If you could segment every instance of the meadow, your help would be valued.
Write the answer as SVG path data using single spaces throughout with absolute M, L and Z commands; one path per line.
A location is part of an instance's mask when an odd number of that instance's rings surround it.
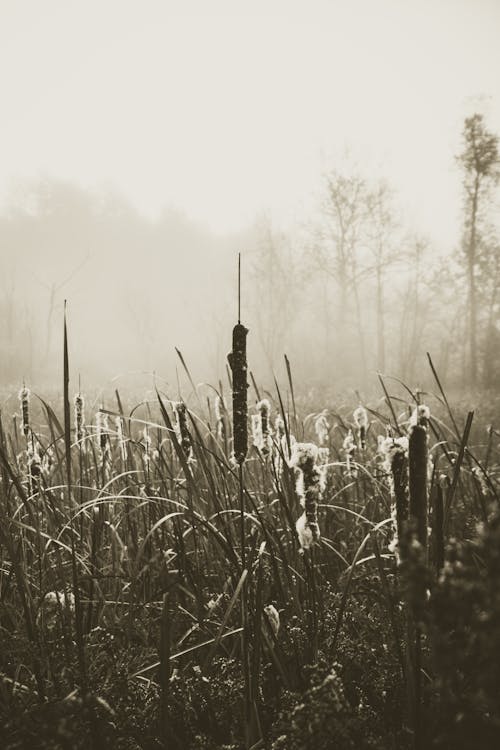
M 283 382 L 266 389 L 248 372 L 243 341 L 233 338 L 233 356 L 224 383 L 196 385 L 182 354 L 178 352 L 182 381 L 177 394 L 167 393 L 159 382 L 142 402 L 118 390 L 104 402 L 72 384 L 65 326 L 61 394 L 49 402 L 28 383 L 4 402 L 0 433 L 0 743 L 3 748 L 170 748 L 298 750 L 302 748 L 495 748 L 500 734 L 500 520 L 498 515 L 499 437 L 494 421 L 496 404 L 486 399 L 475 414 L 456 397 L 450 400 L 429 357 L 433 387 L 425 393 L 381 375 L 374 398 L 329 399 L 293 383 L 293 365 L 285 358 Z

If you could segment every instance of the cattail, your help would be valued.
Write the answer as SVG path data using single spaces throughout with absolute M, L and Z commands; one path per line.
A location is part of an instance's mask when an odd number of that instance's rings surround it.
M 41 469 L 47 480 L 56 462 L 55 461 L 54 451 L 50 446 L 46 450 L 43 455 Z
M 37 446 L 33 444 L 34 445 L 28 445 L 27 453 L 28 459 L 28 474 L 30 490 L 31 495 L 39 491 L 41 472 L 42 471 L 40 455 Z
M 343 449 L 345 454 L 346 460 L 346 475 L 349 477 L 357 475 L 355 469 L 352 469 L 351 464 L 353 460 L 353 455 L 356 449 L 355 443 L 351 429 L 350 428 L 343 442 Z
M 246 341 L 248 329 L 239 323 L 233 328 L 232 350 L 228 357 L 229 362 L 232 372 L 233 406 L 233 449 L 235 461 L 240 465 L 244 462 L 248 448 L 247 419 L 247 391 L 248 387 L 247 376 Z
M 273 460 L 273 464 L 278 477 L 282 475 L 285 464 L 289 464 L 291 458 L 293 446 L 296 442 L 295 436 L 288 434 L 288 440 L 285 427 L 285 423 L 281 415 L 278 414 L 274 421 L 274 439 L 273 443 L 274 447 Z
M 226 407 L 223 396 L 216 396 L 214 408 L 216 420 L 216 431 L 218 439 L 225 443 L 227 435 L 226 430 L 226 424 L 225 419 Z
M 428 530 L 427 526 L 428 504 L 428 441 L 427 426 L 430 415 L 428 407 L 419 405 L 413 414 L 409 434 L 409 503 L 410 519 L 412 523 L 414 538 L 421 547 L 425 556 L 427 548 L 427 540 Z
M 327 419 L 326 412 L 327 411 L 323 411 L 315 420 L 314 427 L 320 446 L 324 446 L 328 442 L 329 430 L 330 426 Z
M 83 441 L 85 432 L 84 429 L 84 398 L 79 392 L 74 398 L 74 410 L 75 420 L 76 438 L 78 443 L 83 447 Z
M 22 424 L 21 424 L 24 435 L 28 437 L 29 432 L 30 428 L 29 413 L 29 408 L 30 390 L 24 386 L 19 392 L 19 399 L 21 403 L 22 417 Z
M 147 427 L 145 427 L 143 431 L 144 451 L 144 461 L 145 465 L 149 470 L 150 459 L 151 461 L 151 449 L 152 441 L 149 435 Z
M 120 455 L 123 462 L 126 462 L 127 456 L 126 443 L 123 430 L 123 419 L 118 415 L 115 419 L 115 424 L 117 436 L 118 446 L 119 444 Z
M 65 593 L 64 591 L 51 591 L 46 593 L 41 602 L 37 618 L 39 623 L 43 625 L 46 629 L 50 631 L 54 630 L 57 624 L 57 620 L 59 611 L 66 609 L 73 614 L 75 610 L 75 598 L 72 592 Z
M 182 449 L 187 459 L 191 458 L 192 452 L 192 445 L 191 436 L 189 432 L 187 421 L 187 410 L 185 404 L 182 402 L 178 402 L 174 404 L 174 409 L 176 416 L 176 430 L 178 439 Z
M 98 443 L 102 456 L 105 456 L 108 451 L 109 432 L 108 419 L 108 415 L 103 411 L 101 406 L 96 415 L 96 432 Z
M 276 436 L 278 440 L 286 436 L 285 426 L 285 422 L 280 414 L 278 414 L 275 419 L 274 426 Z
M 262 424 L 261 419 L 259 414 L 251 415 L 251 425 L 252 445 L 259 450 L 261 450 L 263 446 L 262 428 Z
M 269 625 L 276 639 L 280 628 L 280 618 L 278 610 L 276 609 L 274 605 L 271 604 L 264 607 L 264 613 L 266 614 Z
M 393 539 L 389 546 L 389 550 L 395 554 L 398 564 L 405 555 L 407 539 L 409 511 L 408 488 L 408 438 L 404 437 L 398 438 L 387 437 L 379 440 L 379 449 L 384 458 L 384 466 L 389 482 L 391 497 L 391 514 L 393 521 Z
M 366 435 L 369 425 L 368 414 L 366 409 L 361 405 L 356 408 L 353 414 L 353 418 L 358 432 L 360 448 L 365 451 L 366 445 Z
M 312 443 L 295 443 L 291 464 L 298 472 L 296 488 L 300 503 L 304 511 L 298 520 L 296 526 L 300 545 L 303 550 L 308 549 L 319 541 L 320 535 L 317 513 L 317 509 L 324 487 L 324 474 L 316 464 L 319 449 Z
M 430 419 L 430 410 L 428 406 L 422 404 L 417 406 L 413 411 L 410 418 L 410 427 L 420 424 L 426 427 L 429 419 Z
M 322 466 L 326 466 L 328 464 L 330 457 L 330 449 L 327 447 L 321 447 L 319 448 L 318 449 L 318 464 Z
M 271 452 L 272 448 L 272 434 L 270 424 L 270 415 L 271 407 L 268 399 L 263 399 L 257 403 L 256 407 L 259 413 L 261 425 L 262 446 L 261 451 L 264 456 L 268 456 Z

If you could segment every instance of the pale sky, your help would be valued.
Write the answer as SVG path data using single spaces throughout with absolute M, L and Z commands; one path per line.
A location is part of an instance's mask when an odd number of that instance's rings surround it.
M 322 169 L 348 146 L 369 174 L 383 173 L 393 182 L 407 211 L 408 219 L 442 245 L 455 240 L 460 203 L 459 178 L 453 161 L 464 116 L 480 108 L 490 128 L 500 134 L 500 0 L 105 0 L 0 0 L 0 194 L 18 179 L 46 174 L 88 186 L 113 184 L 145 213 L 154 216 L 168 203 L 219 232 L 241 229 L 265 209 L 281 224 L 307 215 Z

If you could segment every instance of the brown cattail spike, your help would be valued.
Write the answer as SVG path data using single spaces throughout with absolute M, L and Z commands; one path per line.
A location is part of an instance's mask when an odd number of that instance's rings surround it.
M 232 372 L 233 400 L 233 443 L 234 457 L 237 463 L 241 465 L 244 461 L 248 450 L 247 415 L 247 391 L 248 387 L 247 376 L 246 339 L 249 330 L 239 322 L 233 329 L 232 350 L 228 357 L 229 362 Z
M 428 444 L 427 427 L 422 423 L 412 426 L 409 437 L 409 502 L 410 516 L 416 539 L 425 551 L 427 548 L 427 515 L 428 493 L 427 482 L 428 460 Z
M 191 436 L 189 432 L 187 418 L 187 410 L 185 404 L 182 402 L 177 402 L 174 406 L 177 422 L 177 426 L 178 438 L 186 458 L 191 457 L 192 445 Z
M 400 556 L 404 557 L 405 553 L 404 547 L 407 540 L 407 528 L 409 511 L 408 494 L 408 484 L 407 480 L 408 474 L 408 460 L 404 450 L 400 450 L 395 453 L 392 462 L 392 474 L 396 515 L 396 522 L 399 551 Z
M 23 387 L 19 393 L 19 399 L 21 403 L 22 417 L 22 429 L 25 436 L 28 437 L 30 429 L 29 404 L 30 394 L 30 390 L 23 385 Z

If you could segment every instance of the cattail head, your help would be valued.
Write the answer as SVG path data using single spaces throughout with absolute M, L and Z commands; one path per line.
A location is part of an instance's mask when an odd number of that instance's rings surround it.
M 285 427 L 285 423 L 281 415 L 278 414 L 275 419 L 274 426 L 276 436 L 279 440 L 286 435 Z
M 356 408 L 353 414 L 353 418 L 358 432 L 359 438 L 359 443 L 362 450 L 366 449 L 366 435 L 369 425 L 368 414 L 366 409 L 361 405 Z
M 395 438 L 388 437 L 379 441 L 380 451 L 384 458 L 383 464 L 389 483 L 391 498 L 391 512 L 393 523 L 393 538 L 388 549 L 395 554 L 399 564 L 406 551 L 408 540 L 408 520 L 409 516 L 408 493 L 408 437 Z
M 324 411 L 317 416 L 314 422 L 314 427 L 320 446 L 324 446 L 328 441 L 330 424 L 328 422 L 327 418 L 326 411 Z
M 216 426 L 217 436 L 219 440 L 226 441 L 226 423 L 225 419 L 226 407 L 225 402 L 223 396 L 217 395 L 215 401 L 214 407 L 216 420 Z
M 65 593 L 64 591 L 51 591 L 46 594 L 41 602 L 38 614 L 38 620 L 46 629 L 50 631 L 54 630 L 57 624 L 58 617 L 58 613 L 65 609 L 72 613 L 75 609 L 75 599 L 72 592 Z
M 308 549 L 315 543 L 319 542 L 320 534 L 317 512 L 318 504 L 321 498 L 324 487 L 324 474 L 316 464 L 318 456 L 318 447 L 311 443 L 295 443 L 290 464 L 297 470 L 297 483 L 296 488 L 300 503 L 304 510 L 297 522 L 296 527 L 300 545 L 303 550 Z
M 151 458 L 151 453 L 152 441 L 148 431 L 147 425 L 143 431 L 144 456 L 145 465 L 149 467 L 150 462 Z
M 42 471 L 46 478 L 49 477 L 56 462 L 55 463 L 54 451 L 52 447 L 48 447 L 46 451 L 44 452 L 42 460 Z
M 123 419 L 118 415 L 115 419 L 115 424 L 117 436 L 117 439 L 120 451 L 120 455 L 123 462 L 125 462 L 127 458 L 127 451 L 125 438 L 123 430 Z
M 252 430 L 252 441 L 254 446 L 266 457 L 272 452 L 272 433 L 270 425 L 270 412 L 271 408 L 268 399 L 263 399 L 256 404 L 258 413 L 252 416 L 251 420 Z
M 259 414 L 251 415 L 251 423 L 252 443 L 257 449 L 262 450 L 263 445 L 262 424 L 261 419 Z
M 233 330 L 232 350 L 228 358 L 232 373 L 233 403 L 233 451 L 236 462 L 240 464 L 244 463 L 248 448 L 247 419 L 247 391 L 248 387 L 247 376 L 246 341 L 248 329 L 239 322 Z
M 259 413 L 261 422 L 262 442 L 263 440 L 262 451 L 263 455 L 266 456 L 270 454 L 272 450 L 272 432 L 270 424 L 270 419 L 271 407 L 268 399 L 262 399 L 257 403 L 256 407 Z
M 192 442 L 190 433 L 188 428 L 187 415 L 187 410 L 186 405 L 182 402 L 178 402 L 174 404 L 174 410 L 176 417 L 176 430 L 178 439 L 186 458 L 190 459 L 192 452 Z
M 410 418 L 410 427 L 417 425 L 421 425 L 426 427 L 430 418 L 430 410 L 428 406 L 421 404 L 414 409 Z
M 38 448 L 35 444 L 29 444 L 27 449 L 28 463 L 28 477 L 31 495 L 39 491 L 40 484 L 40 479 L 42 470 L 41 461 Z
M 26 386 L 22 386 L 24 387 L 19 391 L 19 399 L 21 404 L 22 418 L 22 429 L 25 436 L 27 437 L 29 433 L 30 427 L 29 412 L 29 408 L 30 390 Z
M 109 435 L 108 416 L 101 407 L 96 414 L 96 432 L 100 451 L 103 456 L 107 454 L 109 446 Z
M 356 450 L 356 446 L 351 429 L 349 429 L 345 438 L 343 442 L 343 449 L 345 454 L 346 464 L 346 474 L 348 477 L 355 476 L 356 473 L 356 469 L 352 467 L 352 463 L 355 450 Z
M 428 479 L 429 462 L 428 457 L 428 435 L 426 426 L 430 415 L 427 410 L 424 414 L 418 416 L 419 422 L 410 426 L 408 451 L 409 457 L 409 493 L 410 515 L 415 534 L 415 538 L 425 552 L 427 545 Z
M 266 616 L 271 629 L 275 637 L 277 638 L 280 627 L 280 617 L 278 611 L 274 605 L 271 604 L 264 607 L 264 612 Z
M 84 438 L 84 399 L 80 392 L 74 396 L 74 404 L 75 424 L 76 436 L 77 442 L 81 445 Z

